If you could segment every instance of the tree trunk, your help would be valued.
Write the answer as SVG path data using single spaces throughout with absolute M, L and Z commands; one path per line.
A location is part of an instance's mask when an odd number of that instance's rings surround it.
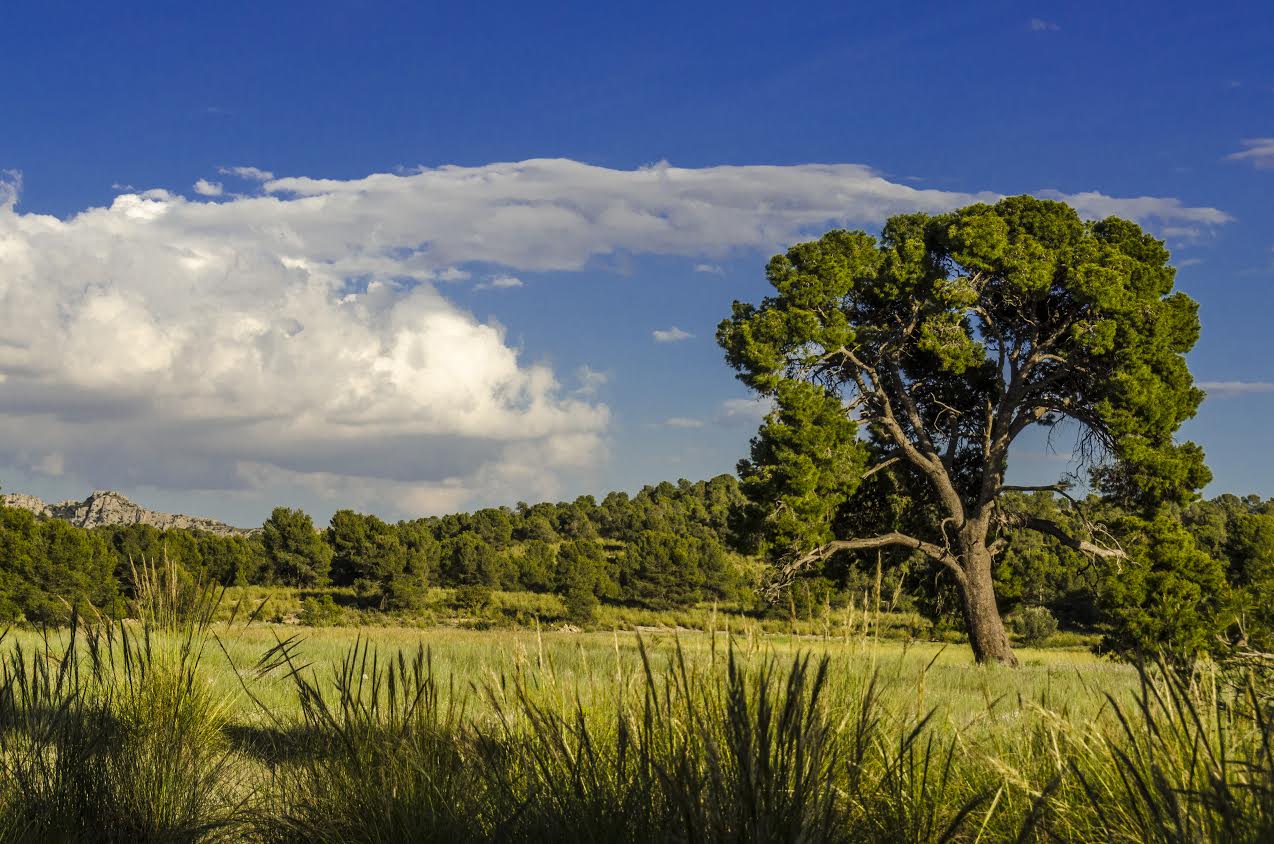
M 969 640 L 977 662 L 982 663 L 996 662 L 1013 667 L 1019 665 L 1010 644 L 996 601 L 992 573 L 992 558 L 983 536 L 962 537 L 962 565 L 966 578 L 962 588 L 963 608 Z

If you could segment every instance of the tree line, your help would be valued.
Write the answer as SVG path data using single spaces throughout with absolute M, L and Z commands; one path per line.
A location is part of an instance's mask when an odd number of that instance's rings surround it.
M 339 510 L 323 528 L 302 510 L 277 507 L 260 530 L 250 537 L 227 537 L 194 531 L 134 525 L 87 530 L 18 509 L 0 508 L 0 621 L 55 624 L 67 619 L 73 607 L 87 613 L 126 615 L 134 564 L 166 558 L 189 577 L 225 585 L 273 585 L 312 589 L 334 586 L 352 588 L 360 605 L 370 610 L 409 611 L 424 605 L 429 587 L 455 587 L 462 602 L 479 609 L 493 590 L 552 592 L 562 596 L 572 617 L 586 620 L 603 601 L 662 609 L 715 600 L 757 613 L 809 613 L 859 600 L 874 589 L 878 562 L 888 602 L 941 623 L 959 624 L 959 598 L 943 570 L 923 554 L 894 550 L 836 553 L 803 574 L 776 605 L 766 601 L 760 588 L 765 571 L 746 523 L 747 510 L 738 480 L 726 474 L 707 481 L 660 483 L 631 496 L 621 492 L 571 501 L 486 509 L 393 523 L 349 510 Z M 1118 650 L 1186 642 L 1201 650 L 1224 640 L 1274 650 L 1274 609 L 1264 597 L 1274 593 L 1274 500 L 1226 495 L 1181 506 L 1175 514 L 1179 537 L 1138 554 L 1148 564 L 1099 565 L 1058 538 L 1026 530 L 1012 531 L 994 570 L 999 598 L 1008 615 L 1041 607 L 1069 630 L 1106 631 L 1109 646 Z M 1094 497 L 1074 504 L 1050 492 L 1015 493 L 1013 508 L 1077 528 L 1087 519 L 1119 524 L 1119 509 Z
M 166 558 L 187 576 L 224 585 L 273 585 L 302 588 L 351 587 L 364 608 L 382 610 L 412 610 L 424 604 L 430 586 L 458 588 L 464 601 L 476 607 L 488 601 L 492 590 L 555 592 L 563 596 L 575 617 L 588 618 L 600 601 L 621 602 L 658 609 L 685 606 L 707 600 L 742 600 L 749 594 L 755 564 L 730 548 L 730 519 L 742 501 L 737 482 L 728 475 L 707 481 L 647 486 L 634 496 L 614 491 L 599 502 L 591 495 L 568 502 L 525 504 L 392 523 L 347 509 L 336 512 L 324 528 L 301 510 L 278 506 L 251 537 L 230 537 L 183 529 L 160 530 L 143 524 L 84 530 L 58 520 L 42 520 L 22 509 L 0 508 L 0 620 L 46 623 L 65 619 L 74 607 L 115 614 L 124 612 L 134 565 Z

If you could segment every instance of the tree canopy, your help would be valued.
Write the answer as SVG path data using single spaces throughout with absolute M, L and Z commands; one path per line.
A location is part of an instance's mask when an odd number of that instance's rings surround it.
M 775 293 L 758 305 L 736 302 L 717 336 L 740 380 L 775 403 L 739 471 L 759 528 L 787 577 L 835 552 L 894 547 L 919 552 L 945 569 L 961 593 L 971 643 L 978 659 L 1014 662 L 996 602 L 992 572 L 1009 528 L 1022 528 L 1052 537 L 1072 550 L 1107 559 L 1127 559 L 1128 553 L 1085 519 L 1073 525 L 1013 507 L 1005 477 L 1012 445 L 1026 429 L 1072 423 L 1076 453 L 1094 489 L 1138 514 L 1148 535 L 1157 533 L 1159 508 L 1187 503 L 1209 478 L 1200 447 L 1173 437 L 1202 399 L 1183 358 L 1200 334 L 1196 302 L 1173 289 L 1174 271 L 1163 243 L 1122 218 L 1086 221 L 1064 203 L 1021 196 L 938 215 L 910 214 L 890 218 L 878 239 L 860 231 L 833 231 L 772 258 L 766 272 Z M 864 486 L 895 500 L 891 529 L 838 536 L 842 515 Z M 1064 494 L 1071 478 L 1037 488 Z M 888 476 L 887 488 L 862 482 L 880 473 Z

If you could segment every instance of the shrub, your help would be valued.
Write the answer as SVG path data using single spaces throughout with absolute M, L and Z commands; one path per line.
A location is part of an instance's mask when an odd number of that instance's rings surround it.
M 461 609 L 471 612 L 478 613 L 486 609 L 492 603 L 493 591 L 490 587 L 484 584 L 465 584 L 456 589 L 456 603 Z
M 584 585 L 578 585 L 567 590 L 562 597 L 567 619 L 576 624 L 587 624 L 594 620 L 599 603 L 598 599 L 591 589 Z
M 336 604 L 331 595 L 324 595 L 320 598 L 312 597 L 305 598 L 301 603 L 301 608 L 298 618 L 301 624 L 315 627 L 334 626 L 339 624 L 342 619 L 342 612 L 340 607 Z
M 1024 607 L 1013 619 L 1013 627 L 1023 643 L 1028 646 L 1037 646 L 1041 645 L 1057 632 L 1057 622 L 1054 616 L 1046 607 L 1038 606 Z
M 426 605 L 428 598 L 428 589 L 422 578 L 409 574 L 396 574 L 387 579 L 383 586 L 383 608 L 390 610 L 404 610 L 408 611 L 421 609 Z

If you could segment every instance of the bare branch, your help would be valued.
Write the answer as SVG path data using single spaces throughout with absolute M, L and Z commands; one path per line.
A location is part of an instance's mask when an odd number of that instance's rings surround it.
M 1070 484 L 1064 483 L 1056 483 L 1045 485 L 1002 485 L 999 489 L 1003 492 L 1053 492 L 1065 495 L 1070 488 Z
M 1056 523 L 1050 520 L 1036 517 L 1015 518 L 1016 523 L 1031 530 L 1054 537 L 1067 547 L 1088 555 L 1105 558 L 1116 558 L 1123 559 L 1128 556 L 1122 549 L 1105 547 L 1070 535 Z
M 775 577 L 764 589 L 766 595 L 772 600 L 789 584 L 802 569 L 825 560 L 837 552 L 867 550 L 896 546 L 917 550 L 949 569 L 962 585 L 965 580 L 965 574 L 958 561 L 948 550 L 917 538 L 896 531 L 872 537 L 831 541 L 808 552 L 783 565 Z
M 864 480 L 872 475 L 898 462 L 903 458 L 894 456 L 876 465 L 869 469 L 860 476 L 860 480 Z

